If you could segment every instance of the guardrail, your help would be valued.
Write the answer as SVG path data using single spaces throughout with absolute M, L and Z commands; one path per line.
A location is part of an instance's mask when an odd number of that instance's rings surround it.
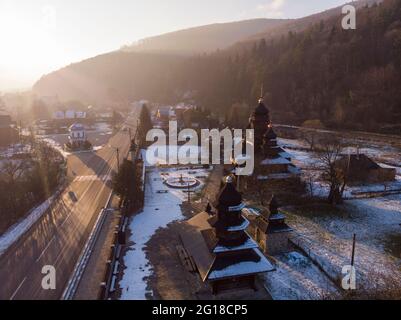
M 62 295 L 62 300 L 71 300 L 73 299 L 83 275 L 84 272 L 102 228 L 104 224 L 107 213 L 109 209 L 108 208 L 112 200 L 113 192 L 111 192 L 109 197 L 105 208 L 101 212 L 98 216 L 93 229 L 78 260 L 76 264 L 73 272 Z
M 122 259 L 122 249 L 125 244 L 126 238 L 126 231 L 128 224 L 128 219 L 126 216 L 122 216 L 119 224 L 118 229 L 115 233 L 114 243 L 111 248 L 112 250 L 111 255 L 108 261 L 106 262 L 107 266 L 105 276 L 105 281 L 101 285 L 101 290 L 98 298 L 101 300 L 108 300 L 112 294 L 116 293 L 121 257 Z
M 73 299 L 78 287 L 97 240 L 104 224 L 108 211 L 115 209 L 109 208 L 113 194 L 113 192 L 111 192 L 105 208 L 100 213 L 97 219 L 94 227 L 73 271 L 71 278 L 70 278 L 62 296 L 62 300 L 71 300 Z M 126 216 L 126 208 L 123 207 L 124 212 L 119 223 L 118 228 L 115 232 L 111 255 L 107 263 L 105 282 L 101 283 L 101 291 L 99 295 L 99 299 L 108 299 L 110 294 L 115 292 L 117 285 L 117 276 L 118 274 L 122 249 L 122 245 L 125 245 L 126 235 L 126 230 L 128 222 L 128 218 Z M 140 149 L 136 148 L 133 156 L 137 160 Z M 137 135 L 135 135 L 134 140 L 137 141 Z

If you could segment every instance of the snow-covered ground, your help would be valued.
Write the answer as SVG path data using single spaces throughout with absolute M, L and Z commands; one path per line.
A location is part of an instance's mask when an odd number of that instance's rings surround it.
M 384 167 L 391 168 L 395 168 L 397 172 L 396 181 L 385 183 L 370 184 L 355 186 L 347 186 L 343 195 L 347 198 L 353 198 L 356 193 L 367 192 L 377 192 L 395 190 L 401 190 L 401 150 L 396 149 L 393 147 L 384 145 L 380 146 L 373 145 L 369 147 L 362 147 L 358 150 L 361 154 L 365 154 L 370 157 Z M 302 169 L 302 175 L 305 181 L 309 181 L 310 176 L 313 178 L 313 196 L 326 197 L 329 192 L 329 186 L 321 180 L 321 161 L 316 153 L 308 151 L 308 146 L 304 141 L 295 139 L 278 139 L 279 144 L 283 146 L 284 150 L 291 154 L 293 158 L 293 163 L 298 167 Z M 355 148 L 344 148 L 344 154 L 355 152 Z
M 300 234 L 294 240 L 317 261 L 332 278 L 338 281 L 342 278 L 341 270 L 344 265 L 349 265 L 350 261 L 353 233 L 357 235 L 356 256 L 355 260 L 357 275 L 357 287 L 367 289 L 372 291 L 381 289 L 386 290 L 393 284 L 401 284 L 401 194 L 367 199 L 353 199 L 357 193 L 401 189 L 401 151 L 389 145 L 375 145 L 368 142 L 358 141 L 360 147 L 359 152 L 367 155 L 383 166 L 396 168 L 397 176 L 395 181 L 385 184 L 372 184 L 346 187 L 345 196 L 352 200 L 347 200 L 342 210 L 342 214 L 335 214 L 324 209 L 319 213 L 315 208 L 308 213 L 308 208 L 296 210 L 296 214 L 289 214 L 289 224 Z M 279 139 L 279 143 L 292 155 L 294 163 L 303 170 L 303 179 L 313 178 L 313 191 L 315 196 L 326 197 L 330 188 L 320 179 L 319 160 L 318 155 L 308 150 L 308 146 L 303 140 L 285 139 Z M 281 273 L 291 284 L 292 278 L 301 280 L 299 284 L 295 279 L 293 286 L 305 285 L 305 281 L 293 275 L 294 268 L 288 268 L 289 264 L 285 262 L 286 257 L 279 257 L 278 272 L 276 276 L 281 281 Z M 296 289 L 292 292 L 286 290 L 278 291 L 277 294 L 290 295 L 304 297 L 309 294 L 310 289 L 304 288 L 300 290 Z M 349 149 L 344 153 L 356 151 Z
M 187 194 L 181 190 L 169 188 L 163 181 L 168 177 L 174 176 L 179 177 L 182 175 L 186 177 L 199 178 L 201 184 L 196 188 L 201 188 L 204 182 L 204 177 L 208 177 L 209 171 L 202 169 L 178 169 L 170 168 L 166 169 L 154 168 L 149 170 L 146 177 L 145 204 L 143 211 L 132 218 L 129 227 L 131 234 L 129 241 L 132 243 L 124 258 L 124 263 L 126 267 L 123 277 L 119 284 L 122 290 L 121 297 L 122 300 L 143 300 L 153 293 L 147 290 L 147 278 L 152 274 L 152 269 L 146 256 L 146 244 L 159 228 L 164 228 L 170 223 L 184 218 L 180 206 L 187 197 Z
M 274 300 L 314 300 L 323 299 L 329 296 L 332 297 L 338 295 L 338 288 L 321 272 L 317 266 L 313 264 L 311 260 L 298 252 L 292 252 L 275 256 L 275 261 L 276 271 L 268 273 L 263 276 L 266 287 Z
M 0 256 L 29 229 L 49 208 L 54 198 L 55 197 L 51 197 L 40 205 L 35 208 L 29 213 L 27 217 L 24 218 L 19 222 L 9 228 L 0 238 Z
M 89 128 L 90 130 L 86 132 L 88 140 L 92 143 L 94 151 L 101 149 L 109 140 L 112 135 L 113 135 L 113 131 L 111 127 L 108 123 L 95 123 L 93 127 Z M 63 149 L 64 144 L 68 142 L 68 134 L 53 134 L 49 135 L 38 135 L 37 137 L 56 149 L 65 157 L 66 157 L 72 153 L 67 152 Z M 87 151 L 80 151 L 83 152 L 89 152 Z
M 401 196 L 395 195 L 381 198 L 346 201 L 342 216 L 327 212 L 319 213 L 315 211 L 311 214 L 307 209 L 289 216 L 290 225 L 300 233 L 298 244 L 307 251 L 311 251 L 314 257 L 334 279 L 341 280 L 341 270 L 343 266 L 350 264 L 353 233 L 357 238 L 355 263 L 357 274 L 357 286 L 367 289 L 385 290 L 391 284 L 401 284 Z
M 6 148 L 0 148 L 0 159 L 3 158 L 7 158 L 5 159 L 11 158 L 17 155 L 29 154 L 31 151 L 31 147 L 30 145 L 20 144 L 19 144 L 10 145 L 10 146 Z

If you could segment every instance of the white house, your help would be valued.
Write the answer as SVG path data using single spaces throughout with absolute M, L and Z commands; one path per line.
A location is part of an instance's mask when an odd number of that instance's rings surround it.
M 58 110 L 60 111 L 55 111 L 53 114 L 53 119 L 58 120 L 63 120 L 65 119 L 65 115 L 64 111 Z
M 65 118 L 68 119 L 75 119 L 76 115 L 75 114 L 75 110 L 67 110 L 65 113 Z
M 69 127 L 69 139 L 72 145 L 73 144 L 80 144 L 86 141 L 86 134 L 84 125 L 83 125 L 79 123 L 75 123 Z
M 80 119 L 85 119 L 86 117 L 86 112 L 80 111 L 76 111 L 75 114 L 75 118 Z

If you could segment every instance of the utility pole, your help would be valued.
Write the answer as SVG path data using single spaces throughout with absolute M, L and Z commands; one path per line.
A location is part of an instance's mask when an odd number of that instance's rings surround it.
M 188 203 L 191 203 L 191 193 L 192 191 L 190 189 L 190 182 L 188 182 L 188 188 L 187 192 L 188 196 Z
M 22 131 L 21 133 L 22 129 L 22 122 L 23 121 L 19 120 L 19 126 L 18 130 L 19 138 L 19 143 L 22 143 Z
M 351 258 L 351 264 L 352 268 L 354 266 L 355 250 L 356 238 L 356 234 L 354 234 L 353 237 L 352 255 Z
M 117 164 L 118 174 L 120 172 L 120 168 L 119 153 L 119 148 L 116 149 Z
M 237 191 L 240 192 L 240 175 L 236 175 L 237 183 Z M 240 168 L 239 167 L 238 165 L 236 169 Z

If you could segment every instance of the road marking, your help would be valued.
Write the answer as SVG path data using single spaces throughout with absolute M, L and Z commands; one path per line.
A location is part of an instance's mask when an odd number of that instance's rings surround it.
M 73 182 L 77 182 L 94 181 L 107 181 L 111 180 L 110 176 L 106 175 L 99 176 L 97 175 L 91 175 L 87 176 L 79 176 L 75 178 Z
M 91 181 L 96 180 L 107 181 L 111 180 L 112 174 L 111 174 L 116 166 L 116 159 L 113 152 L 104 152 L 100 154 L 106 162 L 104 165 L 98 167 L 99 170 L 95 170 L 101 173 L 107 173 L 103 175 L 96 176 L 96 179 L 90 178 Z M 73 257 L 75 256 L 75 252 L 71 252 L 75 247 L 72 247 L 67 241 L 66 244 L 62 236 L 60 239 L 62 248 L 60 250 L 55 262 L 56 266 L 64 262 L 61 258 L 67 254 Z M 24 284 L 29 277 L 28 274 L 22 281 L 12 295 L 10 300 L 13 300 L 21 289 L 23 288 Z M 62 226 L 68 221 L 71 221 L 71 216 L 74 214 L 77 207 L 74 204 L 73 207 L 69 209 L 69 213 L 65 220 L 63 221 Z M 99 199 L 93 202 L 99 201 L 101 196 L 107 188 L 104 182 L 100 187 L 100 191 L 95 195 L 95 199 Z M 93 183 L 89 183 L 80 197 L 83 197 L 87 195 L 89 190 L 94 187 Z M 129 144 L 126 146 L 119 147 L 125 150 L 120 153 L 128 153 Z M 37 260 L 41 258 L 46 250 L 50 247 L 50 242 L 44 249 L 41 254 Z M 32 298 L 37 296 L 36 293 L 40 290 L 41 286 L 38 286 L 35 295 L 32 296 Z M 57 236 L 53 236 L 54 237 L 49 241 L 51 242 L 58 237 Z M 61 197 L 57 199 L 57 202 L 64 198 Z M 93 212 L 92 216 L 98 214 L 97 212 Z M 65 190 L 72 190 L 70 183 L 70 188 Z M 54 232 L 58 234 L 57 228 Z M 89 225 L 90 220 L 85 224 Z M 51 209 L 50 214 L 54 211 Z M 32 284 L 28 283 L 27 282 L 27 286 Z M 83 248 L 79 248 L 81 252 Z M 56 210 L 59 207 L 55 206 Z M 30 271 L 33 266 L 29 268 Z M 73 229 L 76 230 L 76 227 Z M 121 137 L 117 137 L 118 139 Z M 108 169 L 107 164 L 109 167 Z
M 13 300 L 16 295 L 24 283 L 27 279 L 27 278 L 26 276 L 14 292 L 12 296 L 11 295 L 10 300 Z
M 54 239 L 55 241 L 55 236 L 53 236 L 47 245 L 43 250 L 40 255 L 35 262 L 38 262 L 42 257 L 49 247 L 53 241 Z

